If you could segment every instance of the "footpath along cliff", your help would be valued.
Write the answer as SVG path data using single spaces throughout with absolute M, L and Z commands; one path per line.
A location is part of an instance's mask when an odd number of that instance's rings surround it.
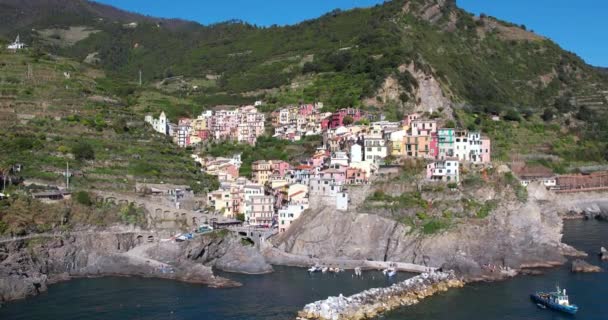
M 538 267 L 547 267 L 566 263 L 566 256 L 580 256 L 585 254 L 561 242 L 563 223 L 559 214 L 582 209 L 595 202 L 605 199 L 605 195 L 554 195 L 539 185 L 528 186 L 528 200 L 523 202 L 517 200 L 509 193 L 496 194 L 490 197 L 502 199 L 486 218 L 465 218 L 431 234 L 417 230 L 412 226 L 377 212 L 343 212 L 328 208 L 308 211 L 285 233 L 273 240 L 275 247 L 290 254 L 321 259 L 351 259 L 405 262 L 423 265 L 444 270 L 454 270 L 456 274 L 466 280 L 493 280 L 515 275 L 521 268 Z M 274 257 L 273 263 L 281 263 L 280 258 Z
M 190 241 L 180 243 L 170 242 L 147 242 L 147 238 L 153 234 L 146 232 L 122 232 L 92 231 L 69 233 L 61 236 L 41 235 L 25 239 L 0 241 L 0 302 L 23 298 L 45 292 L 49 284 L 77 277 L 127 276 L 155 277 L 201 284 L 213 287 L 228 287 L 241 286 L 238 282 L 213 275 L 212 266 L 232 272 L 257 273 L 271 272 L 272 268 L 255 249 L 243 246 L 239 239 L 221 231 L 199 236 Z

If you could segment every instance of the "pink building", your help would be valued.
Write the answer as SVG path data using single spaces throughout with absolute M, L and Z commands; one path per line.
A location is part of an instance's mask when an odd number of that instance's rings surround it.
M 408 127 L 410 127 L 411 123 L 415 120 L 416 120 L 421 116 L 417 113 L 411 113 L 413 114 L 406 115 L 403 120 L 403 124 Z
M 218 140 L 227 139 L 231 139 L 236 133 L 238 125 L 238 118 L 236 110 L 220 110 L 216 111 L 210 122 L 211 129 L 213 133 L 213 137 Z
M 203 141 L 209 139 L 209 131 L 207 130 L 197 130 L 196 132 L 196 136 L 198 136 Z
M 178 121 L 178 126 L 190 126 L 192 121 L 191 119 L 187 118 L 180 118 Z
M 438 138 L 437 133 L 433 133 L 431 136 L 431 139 L 429 145 L 429 150 L 428 157 L 435 159 L 438 157 L 439 153 Z
M 311 157 L 310 162 L 311 166 L 314 167 L 321 167 L 324 163 L 324 162 L 327 157 L 328 156 L 324 153 L 317 153 Z
M 271 165 L 273 173 L 277 173 L 280 177 L 284 177 L 287 172 L 290 168 L 290 164 L 284 161 L 271 161 Z
M 346 169 L 346 183 L 349 184 L 364 184 L 368 182 L 368 179 L 365 171 L 359 168 L 350 168 L 350 167 Z
M 239 167 L 238 167 L 233 164 L 226 164 L 222 166 L 222 170 L 232 177 L 233 179 L 237 179 L 239 176 Z
M 246 217 L 251 225 L 270 226 L 274 217 L 274 203 L 275 199 L 271 196 L 251 196 L 250 199 L 250 203 L 248 203 L 248 211 L 246 208 Z
M 361 120 L 362 116 L 359 109 L 349 108 L 344 108 L 346 109 L 341 109 L 331 115 L 329 119 L 329 128 L 336 128 L 344 125 L 343 121 L 347 117 L 351 117 L 354 123 Z
M 258 137 L 264 134 L 265 127 L 264 129 L 265 116 L 263 113 L 259 113 L 257 109 L 253 106 L 246 106 L 239 109 L 237 114 L 238 120 L 237 137 L 237 141 L 246 143 L 254 145 L 256 142 Z
M 323 179 L 329 179 L 333 180 L 337 184 L 344 184 L 346 181 L 346 170 L 334 169 L 327 169 L 320 172 L 320 178 Z
M 312 104 L 308 104 L 304 105 L 301 105 L 298 112 L 300 116 L 302 116 L 306 117 L 314 113 L 315 109 L 314 105 Z
M 437 122 L 434 120 L 421 120 L 417 119 L 412 121 L 409 129 L 412 136 L 429 136 L 433 134 L 437 133 Z
M 481 142 L 481 159 L 482 163 L 490 163 L 491 161 L 491 140 L 487 137 L 482 137 Z
M 324 131 L 328 129 L 329 127 L 330 119 L 328 118 L 326 118 L 321 120 L 321 127 L 322 131 Z

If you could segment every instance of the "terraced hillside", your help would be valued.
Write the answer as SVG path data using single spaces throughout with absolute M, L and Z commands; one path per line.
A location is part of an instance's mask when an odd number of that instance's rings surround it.
M 130 90 L 129 84 L 118 84 L 105 77 L 103 72 L 68 59 L 48 56 L 31 51 L 19 53 L 0 52 L 0 151 L 0 162 L 4 166 L 19 163 L 24 165 L 23 176 L 49 183 L 63 185 L 65 168 L 68 164 L 74 176 L 71 180 L 71 185 L 77 188 L 122 189 L 132 189 L 135 182 L 141 181 L 191 184 L 199 191 L 213 186 L 213 180 L 200 174 L 185 150 L 179 149 L 165 137 L 153 134 L 143 123 L 143 115 L 128 106 L 132 98 L 127 96 L 125 92 Z
M 603 69 L 591 67 L 574 54 L 566 51 L 550 40 L 521 26 L 483 15 L 475 16 L 461 9 L 451 0 L 394 0 L 369 8 L 344 11 L 337 10 L 315 19 L 291 26 L 261 28 L 237 20 L 209 26 L 144 17 L 82 0 L 74 0 L 67 5 L 59 0 L 41 2 L 31 1 L 0 0 L 0 32 L 7 40 L 19 33 L 34 47 L 68 57 L 104 71 L 108 78 L 98 78 L 95 84 L 101 95 L 116 93 L 134 114 L 165 111 L 173 121 L 182 116 L 193 116 L 202 110 L 220 104 L 242 104 L 264 99 L 264 112 L 289 103 L 323 101 L 328 111 L 351 105 L 382 114 L 390 120 L 396 120 L 409 111 L 434 112 L 445 122 L 453 120 L 462 127 L 482 129 L 493 138 L 496 158 L 507 161 L 514 155 L 556 159 L 550 166 L 562 169 L 589 163 L 606 162 L 608 157 L 608 110 L 606 100 L 608 77 Z M 115 85 L 137 81 L 141 70 L 143 87 Z M 492 122 L 491 115 L 499 115 L 502 121 Z M 71 14 L 52 14 L 63 8 Z M 19 14 L 26 11 L 33 12 L 26 18 Z

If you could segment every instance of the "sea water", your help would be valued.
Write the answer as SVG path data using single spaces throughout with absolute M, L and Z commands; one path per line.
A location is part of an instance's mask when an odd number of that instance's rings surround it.
M 275 267 L 275 273 L 264 275 L 244 275 L 221 273 L 221 275 L 243 283 L 243 287 L 227 289 L 213 289 L 198 285 L 165 280 L 134 278 L 117 278 L 79 279 L 52 285 L 47 292 L 39 296 L 5 304 L 0 309 L 0 319 L 184 319 L 294 319 L 296 314 L 305 304 L 339 294 L 349 295 L 374 287 L 387 286 L 413 275 L 402 273 L 395 279 L 389 280 L 379 272 L 365 272 L 362 278 L 354 278 L 351 270 L 336 275 L 316 273 L 311 275 L 301 268 Z M 541 290 L 553 290 L 556 284 L 567 289 L 571 301 L 581 308 L 575 319 L 608 319 L 608 273 L 572 274 L 568 265 L 548 270 L 541 276 L 521 276 L 501 282 L 473 284 L 428 298 L 417 305 L 403 308 L 385 315 L 382 319 L 424 319 L 428 320 L 489 319 L 572 319 L 572 317 L 551 310 L 538 308 L 529 298 L 529 294 Z M 608 270 L 608 263 L 600 263 L 597 253 L 602 245 L 608 247 L 608 223 L 595 221 L 565 221 L 564 241 L 590 254 L 587 260 Z

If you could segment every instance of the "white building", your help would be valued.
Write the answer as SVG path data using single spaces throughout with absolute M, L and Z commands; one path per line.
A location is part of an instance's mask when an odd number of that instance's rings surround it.
M 365 137 L 364 142 L 365 161 L 370 162 L 376 163 L 387 157 L 388 153 L 386 143 L 383 138 L 371 138 Z
M 462 161 L 466 161 L 470 160 L 470 153 L 471 147 L 468 140 L 469 140 L 468 134 L 466 132 L 457 130 L 454 140 L 454 155 L 458 160 Z
M 26 45 L 20 41 L 20 37 L 18 34 L 15 40 L 15 41 L 7 46 L 7 49 L 12 50 L 20 50 L 24 48 L 25 48 Z
M 178 146 L 183 148 L 187 147 L 190 143 L 189 139 L 191 130 L 191 127 L 188 125 L 178 125 L 176 134 L 175 139 Z
M 308 210 L 308 203 L 304 203 L 300 204 L 291 204 L 278 210 L 279 232 L 285 232 L 295 220 L 299 218 L 303 211 Z
M 348 193 L 344 191 L 341 192 L 336 195 L 336 209 L 339 210 L 347 211 L 348 210 L 348 206 L 349 200 Z
M 447 160 L 443 161 L 439 161 L 431 163 L 427 165 L 427 172 L 426 176 L 427 180 L 436 181 L 452 182 L 459 183 L 459 162 L 455 160 Z
M 242 200 L 244 203 L 243 207 L 243 212 L 242 212 L 245 216 L 245 221 L 251 221 L 253 208 L 251 199 L 254 197 L 264 196 L 264 190 L 263 186 L 256 184 L 245 184 L 242 190 L 243 196 Z
M 329 206 L 334 207 L 339 210 L 347 210 L 349 201 L 348 194 L 342 184 L 338 183 L 333 179 L 325 178 L 311 178 L 309 188 L 309 200 L 311 205 L 317 208 L 325 206 Z
M 352 145 L 350 149 L 350 159 L 351 163 L 359 163 L 363 161 L 363 153 L 362 146 L 356 143 Z
M 482 162 L 482 155 L 483 151 L 482 148 L 482 144 L 481 133 L 479 132 L 469 132 L 467 136 L 469 144 L 469 154 L 468 158 L 471 162 L 480 163 Z
M 331 165 L 348 166 L 349 160 L 347 153 L 343 151 L 337 151 L 332 154 L 330 164 Z
M 435 133 L 437 133 L 437 122 L 434 120 L 422 120 L 418 119 L 411 122 L 411 135 L 414 136 L 430 136 Z
M 168 123 L 167 118 L 164 112 L 161 112 L 161 113 L 158 119 L 154 118 L 150 115 L 145 116 L 145 122 L 150 124 L 153 128 L 153 130 L 159 133 L 166 135 L 169 133 L 168 130 Z

